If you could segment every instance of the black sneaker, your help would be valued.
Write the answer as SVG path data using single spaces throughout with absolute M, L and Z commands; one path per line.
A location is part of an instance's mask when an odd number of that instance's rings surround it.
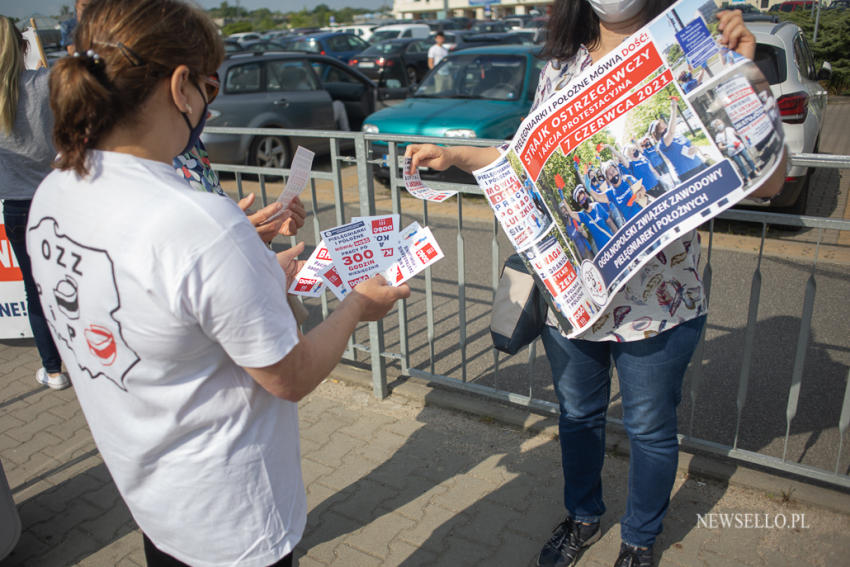
M 642 548 L 630 545 L 625 543 L 621 543 L 620 553 L 615 563 L 615 567 L 651 567 L 653 562 L 653 554 L 652 547 L 646 548 Z
M 573 565 L 582 552 L 601 537 L 599 522 L 589 524 L 575 521 L 568 516 L 563 522 L 556 526 L 551 537 L 543 547 L 536 562 L 538 567 L 566 567 Z

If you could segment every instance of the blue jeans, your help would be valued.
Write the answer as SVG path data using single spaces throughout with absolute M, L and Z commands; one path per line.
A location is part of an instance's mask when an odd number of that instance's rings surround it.
M 26 230 L 31 200 L 3 200 L 3 214 L 6 233 L 15 255 L 22 273 L 26 296 L 28 317 L 38 352 L 42 361 L 42 365 L 49 374 L 61 372 L 61 357 L 54 343 L 40 303 L 38 292 L 32 274 L 30 259 L 26 247 Z
M 610 399 L 611 367 L 612 358 L 618 372 L 625 427 L 630 443 L 630 461 L 627 506 L 621 521 L 621 538 L 628 544 L 644 547 L 652 545 L 662 529 L 662 521 L 666 513 L 678 463 L 677 419 L 676 408 L 680 401 L 683 376 L 697 344 L 705 319 L 704 315 L 647 339 L 620 343 L 609 341 L 598 342 L 565 338 L 553 327 L 547 326 L 541 335 L 552 370 L 554 385 L 560 406 L 559 430 L 564 478 L 564 504 L 571 517 L 578 521 L 596 522 L 605 511 L 602 494 L 601 474 L 605 453 L 605 434 L 606 414 Z
M 754 176 L 755 174 L 756 167 L 747 150 L 744 150 L 730 156 L 730 157 L 736 164 L 743 177 Z

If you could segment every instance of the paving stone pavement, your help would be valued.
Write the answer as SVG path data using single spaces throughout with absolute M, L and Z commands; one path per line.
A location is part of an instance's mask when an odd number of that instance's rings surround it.
M 435 396 L 422 386 L 423 395 L 392 395 L 381 402 L 369 390 L 336 372 L 300 404 L 303 469 L 310 511 L 305 536 L 296 553 L 300 567 L 339 566 L 532 566 L 538 550 L 562 515 L 559 449 L 551 427 L 534 432 L 435 405 Z M 0 341 L 0 376 L 4 384 L 0 405 L 0 454 L 24 527 L 19 543 L 2 566 L 144 566 L 140 532 L 123 504 L 92 441 L 73 389 L 55 392 L 36 384 L 37 356 L 31 341 Z M 773 494 L 682 474 L 678 475 L 664 532 L 657 545 L 661 566 L 845 565 L 850 554 L 850 515 L 800 503 L 777 481 Z M 624 512 L 627 459 L 612 453 L 606 461 L 604 476 L 608 512 L 603 521 L 604 536 L 577 563 L 582 567 L 612 566 L 619 547 L 618 517 Z M 796 528 L 711 528 L 712 514 L 757 514 L 739 517 L 741 522 L 805 522 Z

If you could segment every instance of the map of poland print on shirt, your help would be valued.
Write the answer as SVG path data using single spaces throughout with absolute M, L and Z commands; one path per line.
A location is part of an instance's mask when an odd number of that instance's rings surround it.
M 92 378 L 105 377 L 124 390 L 125 375 L 139 360 L 138 355 L 124 342 L 119 321 L 114 316 L 121 306 L 120 297 L 115 281 L 113 263 L 106 251 L 82 245 L 61 233 L 56 220 L 47 216 L 30 229 L 27 236 L 31 247 L 39 293 L 46 317 L 56 338 L 72 351 L 77 365 Z

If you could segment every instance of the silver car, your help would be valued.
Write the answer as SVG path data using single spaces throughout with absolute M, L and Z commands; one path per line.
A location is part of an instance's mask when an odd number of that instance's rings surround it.
M 818 151 L 819 136 L 823 123 L 827 100 L 827 90 L 817 82 L 830 79 L 831 71 L 830 63 L 824 63 L 820 70 L 816 70 L 812 52 L 801 29 L 791 22 L 772 23 L 762 22 L 748 22 L 747 26 L 757 39 L 755 62 L 767 79 L 782 119 L 786 143 L 791 153 L 812 153 Z M 782 192 L 770 202 L 770 206 L 782 212 L 804 214 L 809 190 L 810 167 L 794 166 L 789 169 Z
M 209 126 L 327 130 L 339 130 L 342 108 L 351 131 L 359 131 L 365 117 L 375 111 L 378 89 L 377 85 L 360 72 L 335 59 L 317 54 L 268 52 L 260 54 L 235 55 L 225 60 L 218 71 L 222 90 L 210 106 Z M 270 167 L 288 167 L 295 148 L 300 144 L 320 154 L 330 151 L 327 139 L 264 135 L 217 134 L 204 132 L 202 138 L 212 162 Z

